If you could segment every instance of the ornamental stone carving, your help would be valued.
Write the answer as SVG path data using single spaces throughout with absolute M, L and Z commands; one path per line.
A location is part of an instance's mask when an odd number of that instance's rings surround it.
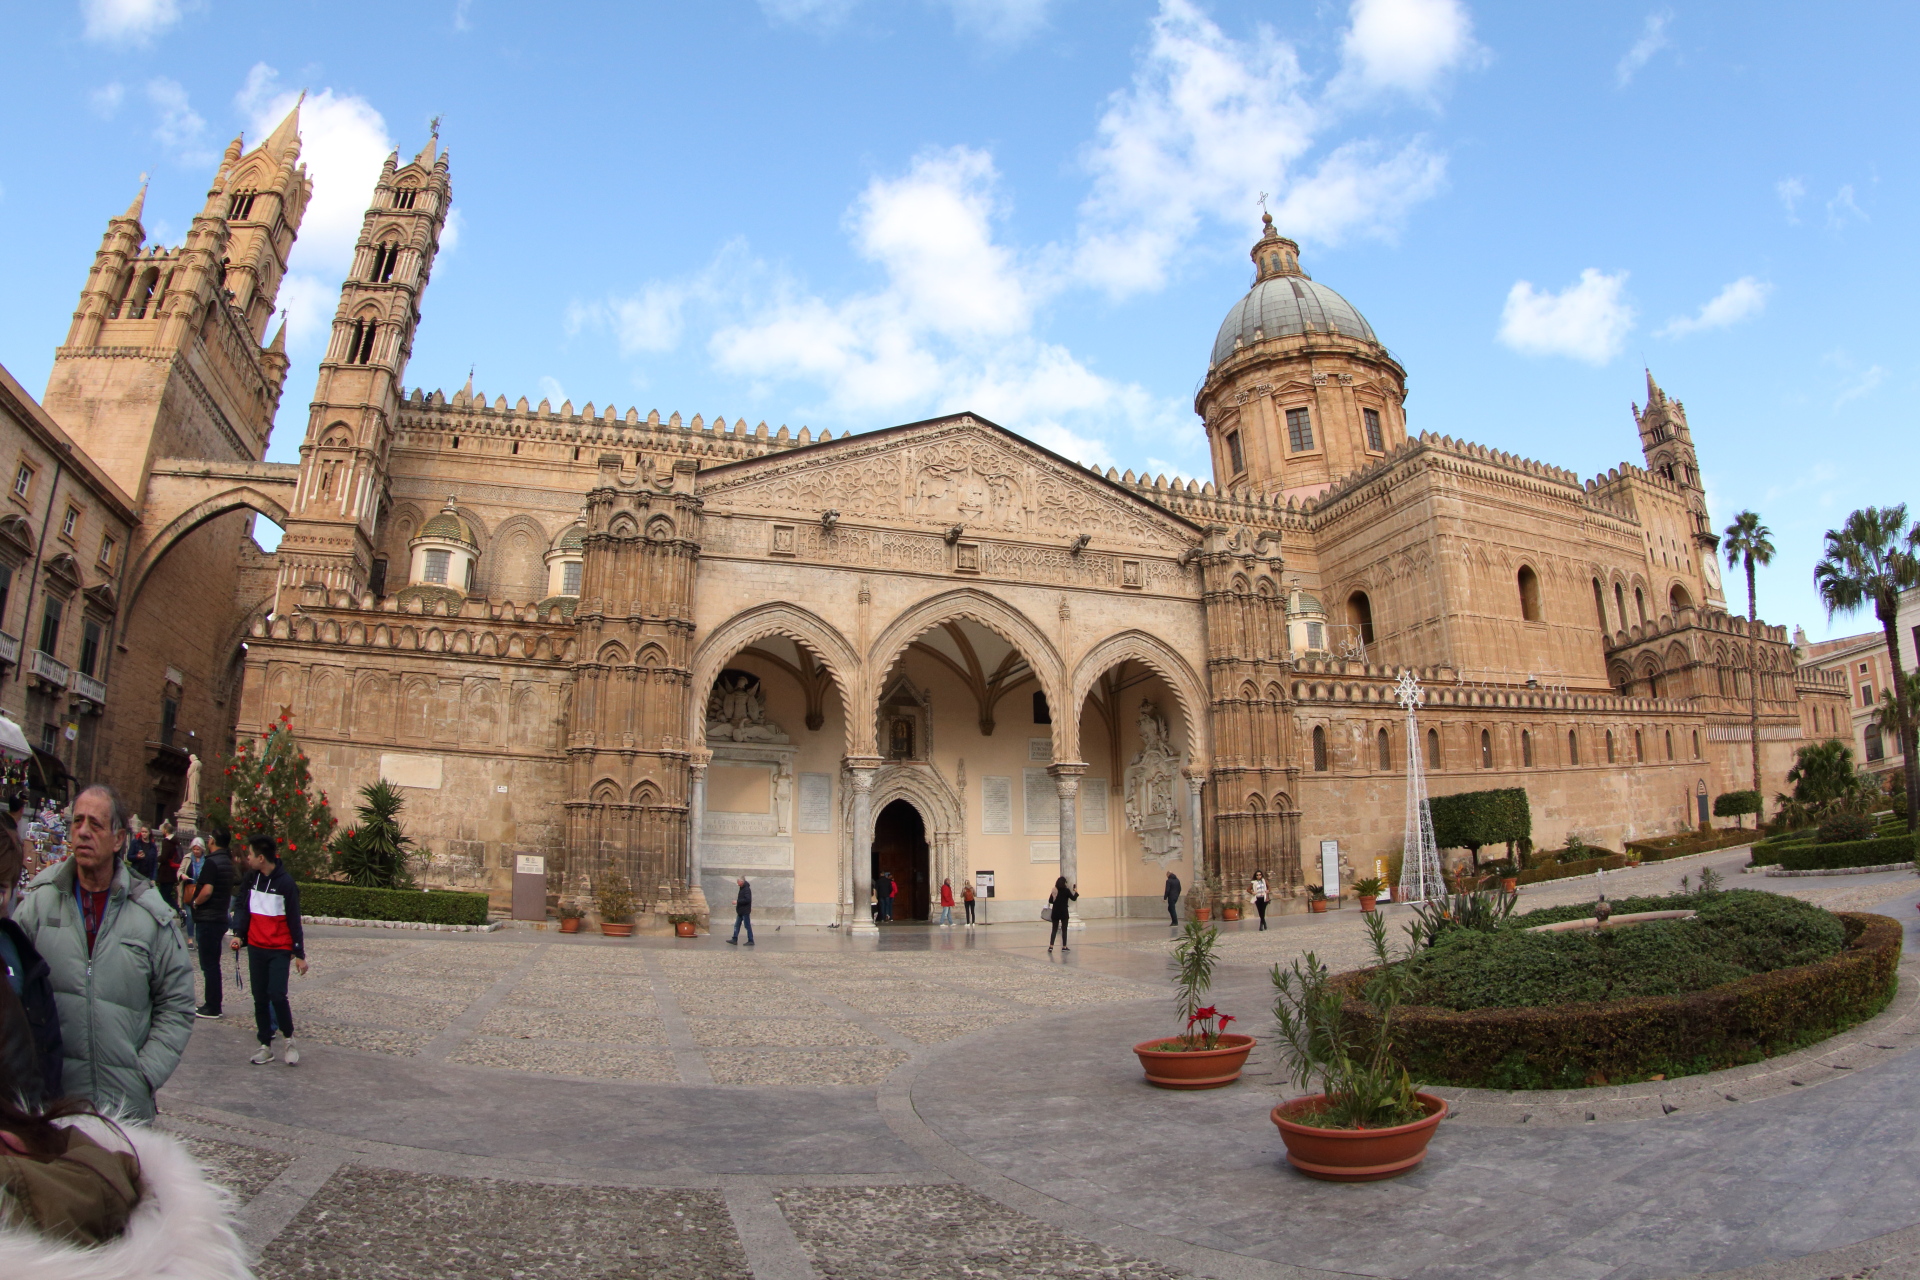
M 1176 785 L 1180 764 L 1165 718 L 1151 701 L 1142 700 L 1137 724 L 1142 745 L 1124 773 L 1125 815 L 1128 828 L 1137 834 L 1143 847 L 1143 861 L 1153 861 L 1163 866 L 1181 856 L 1183 845 Z

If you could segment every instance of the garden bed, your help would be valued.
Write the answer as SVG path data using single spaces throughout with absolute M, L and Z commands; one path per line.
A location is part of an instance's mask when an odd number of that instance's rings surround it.
M 1418 1082 L 1502 1089 L 1555 1089 L 1697 1074 L 1772 1057 L 1825 1038 L 1876 1014 L 1895 993 L 1902 927 L 1887 917 L 1846 913 L 1831 917 L 1840 927 L 1839 950 L 1816 962 L 1776 968 L 1678 994 L 1505 1007 L 1447 1008 L 1429 1004 L 1403 1008 L 1395 1018 L 1395 1056 Z M 1663 947 L 1672 953 L 1680 982 L 1689 963 L 1696 978 L 1709 978 L 1726 955 L 1698 955 L 1676 945 L 1670 926 L 1649 923 L 1615 935 L 1610 945 L 1620 947 L 1632 938 L 1647 972 L 1657 973 Z M 1364 1025 L 1371 1015 L 1355 996 L 1365 972 L 1342 975 L 1346 1016 Z M 1787 927 L 1778 941 L 1788 949 L 1775 958 L 1791 958 L 1793 946 L 1820 948 L 1819 931 Z M 1591 909 L 1584 905 L 1530 913 L 1527 924 L 1577 917 Z M 1626 900 L 1615 905 L 1622 913 L 1671 906 L 1672 899 Z M 1554 974 L 1537 970 L 1531 980 L 1552 988 Z M 1488 982 L 1496 1000 L 1513 984 Z M 1493 940 L 1516 931 L 1510 928 L 1478 936 Z M 1751 946 L 1767 946 L 1765 934 L 1755 934 Z M 1748 967 L 1766 962 L 1766 955 L 1754 955 Z
M 1776 866 L 1789 871 L 1834 870 L 1878 865 L 1913 860 L 1916 852 L 1913 837 L 1903 834 L 1862 840 L 1827 843 L 1807 842 L 1784 842 L 1754 849 L 1753 866 Z
M 1757 831 L 1734 828 L 1701 832 L 1697 831 L 1649 840 L 1628 842 L 1626 848 L 1629 854 L 1636 855 L 1641 862 L 1663 861 L 1752 843 L 1761 834 Z
M 317 920 L 321 917 L 450 925 L 484 926 L 488 924 L 488 894 L 467 892 L 394 890 L 335 883 L 313 882 L 299 884 L 302 915 Z

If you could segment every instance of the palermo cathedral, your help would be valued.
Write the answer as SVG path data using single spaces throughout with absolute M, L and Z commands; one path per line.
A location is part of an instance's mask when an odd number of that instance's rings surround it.
M 729 901 L 735 876 L 751 877 L 763 916 L 863 928 L 876 875 L 901 885 L 900 917 L 923 917 L 940 884 L 993 874 L 988 920 L 1033 918 L 1057 874 L 1078 882 L 1086 915 L 1156 914 L 1165 872 L 1238 881 L 1263 868 L 1287 906 L 1321 875 L 1321 841 L 1337 841 L 1345 875 L 1367 874 L 1401 842 L 1408 751 L 1394 680 L 1411 668 L 1428 691 L 1418 733 L 1432 792 L 1524 786 L 1542 846 L 1570 835 L 1608 846 L 1700 822 L 1710 796 L 1747 785 L 1750 687 L 1758 682 L 1764 781 L 1779 790 L 1796 746 L 1837 724 L 1846 694 L 1832 678 L 1798 667 L 1782 627 L 1761 626 L 1755 668 L 1745 619 L 1728 614 L 1700 468 L 1683 407 L 1650 379 L 1633 417 L 1641 457 L 1595 478 L 1409 427 L 1405 372 L 1352 302 L 1310 277 L 1270 221 L 1252 249 L 1253 286 L 1225 312 L 1194 407 L 1211 449 L 1212 482 L 1086 469 L 972 413 L 840 434 L 495 395 L 408 386 L 407 366 L 450 201 L 451 161 L 433 139 L 411 162 L 390 156 L 373 186 L 295 465 L 263 462 L 288 359 L 266 328 L 307 200 L 296 112 L 258 146 L 230 145 L 180 247 L 146 245 L 139 204 L 109 224 L 43 400 L 45 414 L 132 505 L 125 557 L 40 591 L 86 595 L 114 638 L 88 765 L 154 818 L 180 804 L 188 749 L 215 757 L 286 713 L 341 815 L 360 785 L 383 777 L 403 788 L 425 884 L 509 893 L 517 869 L 543 868 L 549 894 L 580 901 L 604 869 L 625 871 L 650 910 Z M 31 639 L 42 626 L 11 541 L 15 588 L 0 627 Z M 251 541 L 251 512 L 285 530 L 274 554 Z M 35 698 L 66 694 L 36 675 Z

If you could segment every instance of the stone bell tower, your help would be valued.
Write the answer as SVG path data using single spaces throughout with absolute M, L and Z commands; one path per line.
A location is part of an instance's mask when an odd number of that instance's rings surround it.
M 384 505 L 388 462 L 402 390 L 401 383 L 421 316 L 420 304 L 438 248 L 450 204 L 450 154 L 436 151 L 437 133 L 410 163 L 400 166 L 397 151 L 384 162 L 339 301 L 319 375 L 301 455 L 300 482 L 278 555 L 278 610 L 291 611 L 308 585 L 360 597 L 366 592 L 373 558 L 373 537 Z

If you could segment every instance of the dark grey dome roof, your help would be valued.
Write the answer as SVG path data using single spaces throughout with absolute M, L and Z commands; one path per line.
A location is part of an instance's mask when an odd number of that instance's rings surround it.
M 1267 338 L 1304 333 L 1310 330 L 1331 331 L 1347 337 L 1378 343 L 1377 337 L 1364 317 L 1338 293 L 1303 276 L 1289 274 L 1262 279 L 1229 311 L 1219 331 L 1210 361 L 1216 365 L 1234 353 L 1236 338 L 1248 346 L 1256 341 L 1256 330 Z

